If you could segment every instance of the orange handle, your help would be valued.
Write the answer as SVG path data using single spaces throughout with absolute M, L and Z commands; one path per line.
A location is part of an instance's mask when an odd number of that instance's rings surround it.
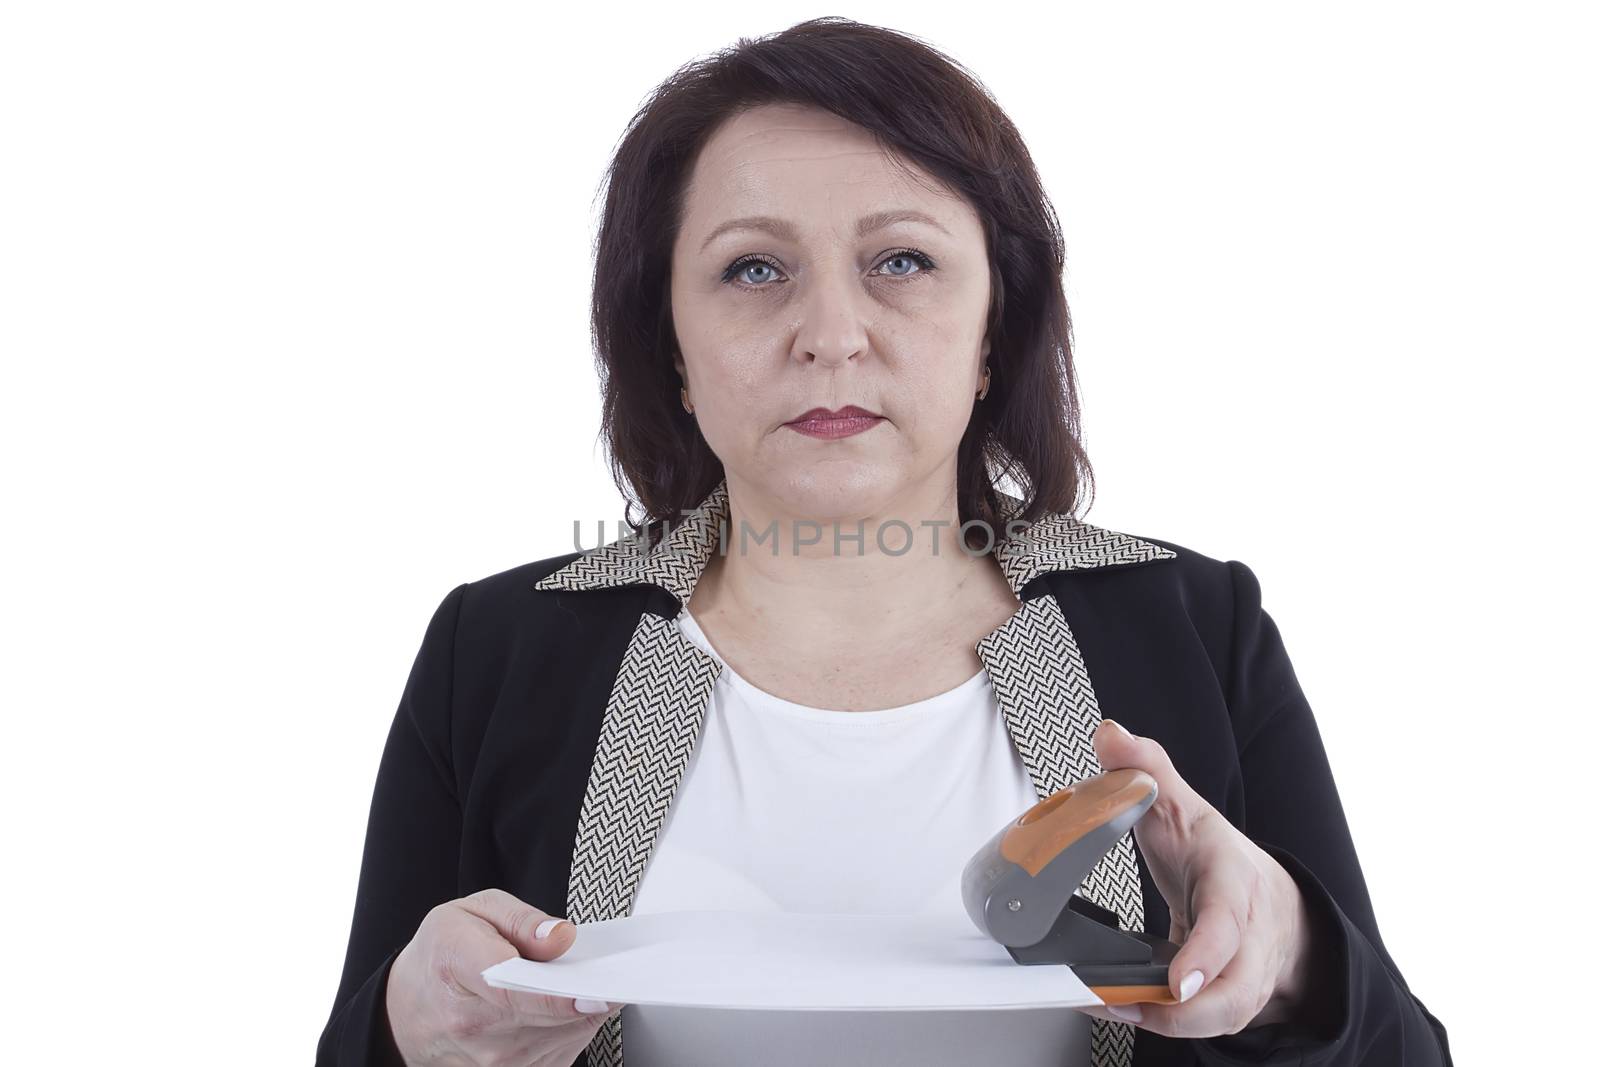
M 1137 1003 L 1176 1004 L 1178 1000 L 1168 987 L 1151 985 L 1110 986 L 1089 987 L 1092 992 L 1108 1005 L 1121 1005 Z
M 1001 856 L 1036 877 L 1047 864 L 1068 847 L 1091 831 L 1144 801 L 1156 788 L 1154 777 L 1133 767 L 1103 773 L 1057 791 L 1024 813 L 1004 834 L 1000 848 Z

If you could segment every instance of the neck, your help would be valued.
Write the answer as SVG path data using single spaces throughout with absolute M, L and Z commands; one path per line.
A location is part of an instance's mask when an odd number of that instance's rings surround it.
M 695 589 L 691 611 L 699 617 L 723 616 L 759 633 L 776 633 L 777 647 L 803 641 L 809 651 L 828 649 L 841 653 L 910 646 L 958 616 L 957 607 L 975 597 L 992 596 L 1005 582 L 991 554 L 974 554 L 961 547 L 958 499 L 952 475 L 947 484 L 911 486 L 892 497 L 872 504 L 811 509 L 805 514 L 729 476 L 729 517 L 725 544 L 714 552 Z

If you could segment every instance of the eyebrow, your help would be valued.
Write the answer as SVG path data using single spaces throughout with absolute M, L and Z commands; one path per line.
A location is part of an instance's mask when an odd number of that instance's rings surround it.
M 747 216 L 726 221 L 714 228 L 702 244 L 701 252 L 716 238 L 728 232 L 742 230 L 756 230 L 769 232 L 785 240 L 794 241 L 798 239 L 795 226 L 788 221 L 770 216 Z M 948 230 L 934 218 L 920 211 L 909 209 L 889 209 L 864 215 L 857 223 L 856 236 L 861 237 L 900 222 L 919 222 L 933 227 L 948 235 Z

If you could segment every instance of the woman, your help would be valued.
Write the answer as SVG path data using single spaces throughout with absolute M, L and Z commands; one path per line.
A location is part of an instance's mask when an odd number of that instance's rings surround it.
M 1018 133 L 974 79 L 915 38 L 839 19 L 816 19 L 679 71 L 640 112 L 614 159 L 598 250 L 592 323 L 604 369 L 604 430 L 620 485 L 644 506 L 643 537 L 540 561 L 452 589 L 430 622 L 385 749 L 375 791 L 346 965 L 318 1063 L 589 1064 L 718 1062 L 659 1010 L 491 990 L 478 972 L 514 954 L 550 961 L 572 946 L 584 922 L 681 907 L 887 912 L 958 909 L 960 866 L 999 826 L 1051 792 L 1103 770 L 1137 766 L 1157 778 L 1160 800 L 1080 889 L 1131 929 L 1163 931 L 1182 946 L 1171 968 L 1175 1004 L 959 1017 L 946 1063 L 971 1062 L 960 1040 L 1001 1024 L 1013 1049 L 1025 1014 L 1036 1061 L 1060 1064 L 1450 1063 L 1446 1036 L 1385 952 L 1315 723 L 1249 568 L 1074 519 L 1088 465 L 1079 443 L 1059 227 Z M 799 1063 L 815 1020 L 800 1015 L 762 1021 Z M 893 1050 L 859 1050 L 859 1062 L 894 1062 Z M 1001 473 L 1026 487 L 1021 497 L 997 490 Z

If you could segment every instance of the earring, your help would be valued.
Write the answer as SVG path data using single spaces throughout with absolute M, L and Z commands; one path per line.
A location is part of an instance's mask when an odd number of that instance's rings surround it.
M 692 414 L 694 409 L 688 398 L 686 387 L 680 387 L 680 401 L 685 411 Z
M 989 390 L 990 380 L 990 370 L 986 367 L 983 374 L 983 383 L 981 389 L 977 392 L 976 396 L 979 401 L 985 398 Z

